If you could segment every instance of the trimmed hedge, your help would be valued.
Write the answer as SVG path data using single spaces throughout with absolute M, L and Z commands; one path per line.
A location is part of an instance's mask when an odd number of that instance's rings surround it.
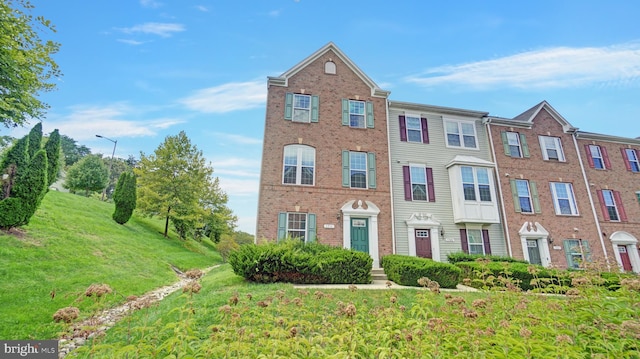
M 456 252 L 447 254 L 447 259 L 449 263 L 453 264 L 461 262 L 472 262 L 478 259 L 487 259 L 494 262 L 502 262 L 519 263 L 530 264 L 526 261 L 506 256 L 487 255 L 477 254 L 470 254 L 462 252 Z
M 460 281 L 461 275 L 461 270 L 457 267 L 451 264 L 441 262 L 437 262 L 430 259 L 401 255 L 388 255 L 381 258 L 381 264 L 388 278 L 395 283 L 406 286 L 419 286 L 418 279 L 425 277 L 438 282 L 441 287 L 446 288 L 455 288 Z
M 533 265 L 526 263 L 510 262 L 488 262 L 477 261 L 473 262 L 461 262 L 454 264 L 461 269 L 463 278 L 467 278 L 471 279 L 470 287 L 481 288 L 492 285 L 491 280 L 499 277 L 510 278 L 517 282 L 513 283 L 523 290 L 530 290 L 539 287 L 543 287 L 552 284 L 558 286 L 570 286 L 571 281 L 568 272 L 552 269 L 548 269 L 541 266 Z M 541 283 L 537 286 L 535 280 L 532 284 L 532 280 L 537 278 Z M 496 281 L 495 286 L 501 286 Z
M 232 267 L 235 274 L 239 275 L 250 281 L 266 283 L 277 282 L 285 282 L 301 284 L 316 284 L 320 283 L 333 284 L 367 284 L 371 282 L 371 271 L 373 259 L 367 253 L 315 243 L 303 243 L 297 240 L 291 240 L 278 243 L 268 243 L 256 245 L 243 245 L 237 250 L 230 253 L 228 260 Z

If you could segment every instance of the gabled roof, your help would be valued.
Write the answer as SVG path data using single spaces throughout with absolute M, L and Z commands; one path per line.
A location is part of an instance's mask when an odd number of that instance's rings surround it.
M 495 117 L 488 117 L 487 122 L 501 125 L 514 126 L 520 126 L 530 128 L 532 127 L 534 118 L 538 115 L 541 110 L 545 109 L 557 122 L 561 124 L 565 133 L 578 131 L 578 128 L 574 127 L 562 116 L 546 101 L 543 101 L 511 119 Z
M 330 42 L 279 76 L 277 77 L 268 77 L 268 85 L 281 86 L 288 87 L 288 79 L 322 56 L 331 51 L 346 64 L 348 68 L 352 71 L 366 84 L 370 87 L 372 96 L 387 98 L 391 92 L 380 89 L 378 85 L 372 80 L 358 67 L 332 42 Z
M 618 136 L 603 134 L 596 133 L 583 131 L 577 131 L 575 136 L 579 139 L 599 141 L 612 142 L 624 144 L 640 145 L 640 137 L 636 138 L 630 138 Z

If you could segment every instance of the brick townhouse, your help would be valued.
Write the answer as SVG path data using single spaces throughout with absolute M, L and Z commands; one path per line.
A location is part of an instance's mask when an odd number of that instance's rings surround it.
M 369 252 L 374 261 L 374 267 L 379 267 L 379 257 L 393 252 L 390 185 L 388 160 L 387 113 L 387 100 L 389 92 L 381 89 L 332 43 L 329 43 L 278 77 L 269 77 L 256 235 L 257 240 L 271 240 L 292 237 Z

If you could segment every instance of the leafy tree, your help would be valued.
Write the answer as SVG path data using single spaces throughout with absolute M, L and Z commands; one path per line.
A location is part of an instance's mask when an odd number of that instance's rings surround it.
M 130 218 L 136 206 L 136 178 L 134 174 L 130 172 L 123 172 L 118 180 L 113 197 L 115 204 L 115 210 L 112 217 L 118 224 L 125 224 Z
M 185 132 L 181 131 L 178 135 L 166 137 L 164 142 L 149 157 L 142 152 L 137 167 L 133 170 L 138 177 L 138 201 L 137 208 L 142 214 L 150 216 L 162 216 L 165 220 L 164 236 L 167 236 L 170 221 L 174 226 L 180 237 L 184 238 L 195 230 L 200 224 L 205 223 L 209 215 L 214 212 L 217 207 L 226 205 L 227 198 L 218 185 L 217 179 L 213 179 L 213 168 L 205 162 L 202 153 L 190 141 Z
M 255 236 L 249 233 L 241 231 L 235 231 L 234 234 L 235 241 L 240 245 L 249 244 L 253 244 Z
M 93 191 L 101 191 L 106 187 L 108 180 L 108 170 L 104 163 L 100 155 L 89 155 L 84 157 L 79 161 L 70 167 L 67 173 L 66 180 L 62 187 L 69 189 L 72 192 L 85 191 L 85 195 L 88 196 Z
M 0 87 L 2 95 L 0 99 L 0 122 L 7 127 L 13 127 L 22 125 L 32 118 L 41 118 L 48 106 L 37 98 L 40 91 L 52 91 L 55 87 L 54 79 L 62 76 L 58 66 L 51 56 L 59 50 L 59 44 L 50 40 L 44 41 L 39 34 L 44 30 L 56 31 L 50 22 L 41 16 L 34 17 L 30 12 L 33 7 L 27 0 L 0 0 L 0 75 Z
M 64 160 L 65 166 L 70 166 L 74 164 L 84 157 L 91 154 L 90 149 L 83 145 L 78 146 L 75 140 L 65 135 L 61 135 L 60 139 L 62 151 L 64 156 Z
M 106 167 L 110 169 L 109 175 L 109 179 L 108 184 L 105 190 L 106 195 L 108 199 L 113 197 L 116 186 L 122 173 L 132 171 L 133 167 L 129 166 L 128 161 L 118 158 L 113 157 L 113 164 L 111 161 L 111 157 L 102 157 L 103 161 Z
M 47 187 L 51 186 L 58 178 L 59 173 L 60 169 L 60 152 L 61 152 L 59 131 L 56 128 L 50 135 L 44 147 L 47 155 L 48 163 L 48 168 L 47 176 L 48 182 Z

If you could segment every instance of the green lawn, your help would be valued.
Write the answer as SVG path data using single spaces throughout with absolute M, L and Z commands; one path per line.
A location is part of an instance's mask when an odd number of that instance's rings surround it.
M 23 227 L 19 235 L 0 234 L 0 339 L 55 339 L 66 326 L 52 322 L 52 316 L 60 308 L 74 306 L 79 307 L 83 318 L 103 308 L 123 302 L 127 296 L 141 294 L 158 287 L 174 282 L 178 279 L 169 266 L 173 265 L 183 270 L 208 267 L 220 262 L 220 257 L 210 242 L 180 241 L 174 234 L 168 239 L 161 236 L 163 222 L 155 219 L 141 218 L 134 215 L 126 225 L 120 225 L 111 219 L 114 208 L 112 204 L 66 193 L 50 191 L 28 226 Z M 99 301 L 84 296 L 85 289 L 93 283 L 106 283 L 113 289 L 114 293 Z
M 587 285 L 580 286 L 572 296 L 546 296 L 513 292 L 437 293 L 421 289 L 371 290 L 359 289 L 347 290 L 296 289 L 290 284 L 250 284 L 234 274 L 227 264 L 213 270 L 201 279 L 202 288 L 198 294 L 175 293 L 156 305 L 140 310 L 110 329 L 104 337 L 89 341 L 69 356 L 82 358 L 401 358 L 640 358 L 640 315 L 638 309 L 640 286 L 634 291 L 609 292 Z

